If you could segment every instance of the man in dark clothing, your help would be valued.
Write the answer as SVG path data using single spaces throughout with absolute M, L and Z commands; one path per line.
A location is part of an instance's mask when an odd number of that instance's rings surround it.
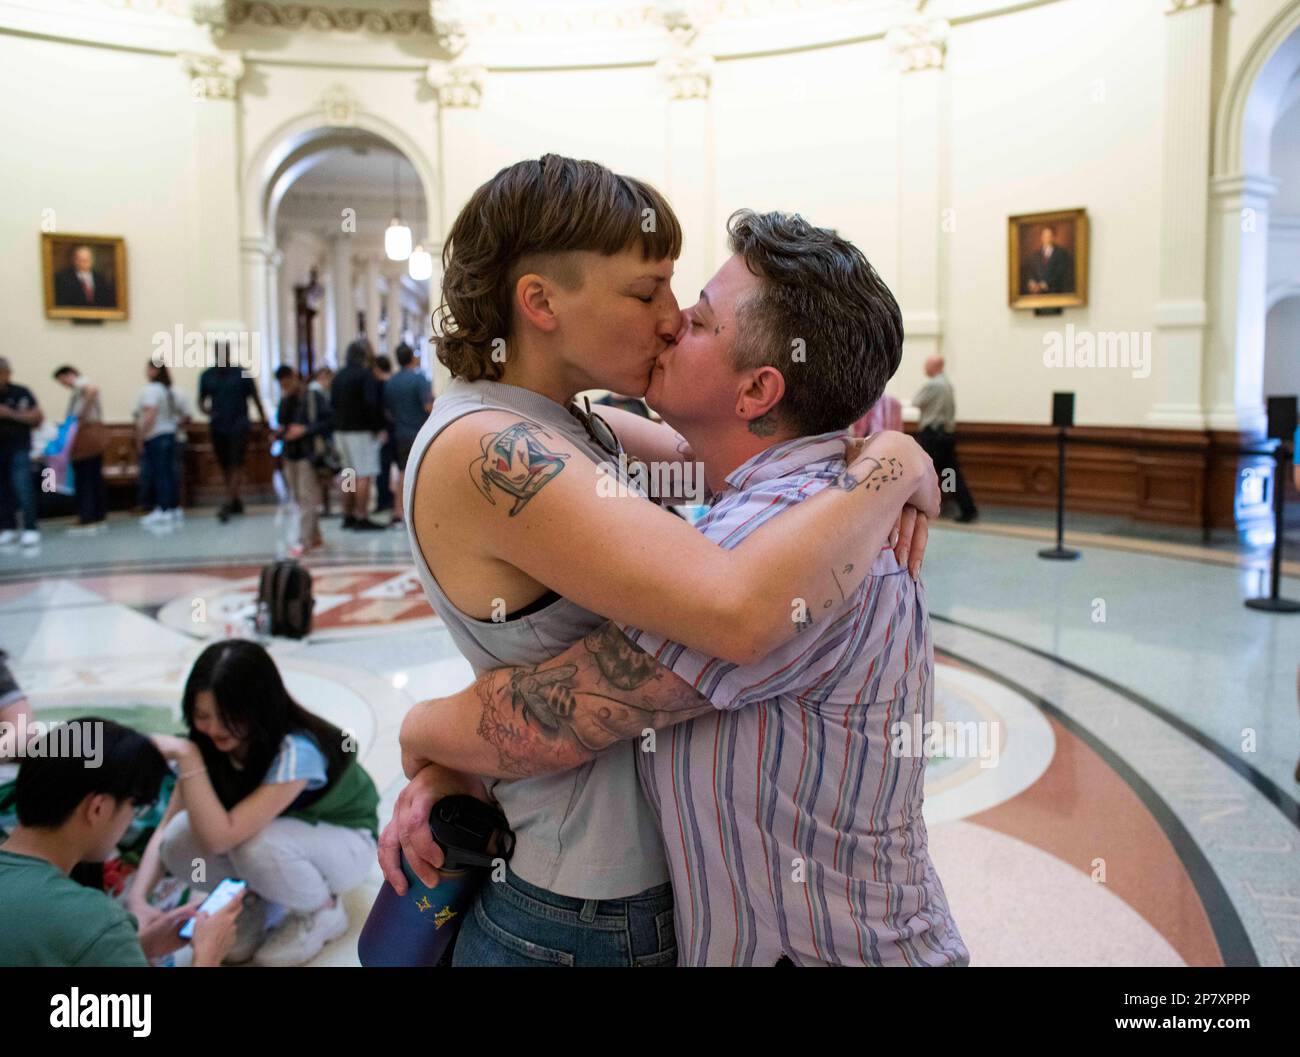
M 376 493 L 375 512 L 394 511 L 394 495 L 391 485 L 391 473 L 396 457 L 391 417 L 387 414 L 387 405 L 386 392 L 388 383 L 393 376 L 393 362 L 387 355 L 378 355 L 374 362 L 374 372 L 381 384 L 381 402 L 385 409 L 385 437 L 381 442 L 379 456 L 380 460 L 379 471 L 376 481 Z
M 94 267 L 93 252 L 90 247 L 83 245 L 75 248 L 72 258 L 72 264 L 55 275 L 55 304 L 61 307 L 98 307 L 113 308 L 117 307 L 114 283 Z
M 913 404 L 921 411 L 916 439 L 933 461 L 936 470 L 940 476 L 940 485 L 943 492 L 954 490 L 960 512 L 957 520 L 964 523 L 976 520 L 978 512 L 958 461 L 955 443 L 955 398 L 952 386 L 944 373 L 944 359 L 934 355 L 925 362 L 924 371 L 929 380 L 913 398 Z
M 386 428 L 382 402 L 382 384 L 372 371 L 372 351 L 366 339 L 359 338 L 349 345 L 346 354 L 346 365 L 334 378 L 331 388 L 331 402 L 334 413 L 335 440 L 343 463 L 344 482 L 343 486 L 344 528 L 364 531 L 383 530 L 383 526 L 368 519 L 371 482 L 379 473 L 380 433 Z
M 32 429 L 43 422 L 43 414 L 32 392 L 24 386 L 11 383 L 11 369 L 8 360 L 0 357 L 0 544 L 11 544 L 17 537 L 23 546 L 36 546 L 40 541 L 37 519 L 37 501 L 31 477 L 30 453 Z M 23 519 L 23 529 L 20 539 L 17 532 L 17 512 L 21 509 Z
M 281 365 L 275 373 L 281 390 L 281 397 L 277 417 L 279 425 L 276 435 L 283 440 L 282 471 L 286 484 L 300 511 L 300 530 L 296 555 L 324 546 L 319 527 L 320 489 L 316 470 L 319 442 L 328 436 L 332 428 L 333 415 L 329 403 L 321 393 L 303 384 L 296 371 L 287 365 Z
M 433 408 L 432 385 L 419 368 L 419 361 L 409 346 L 402 344 L 395 350 L 399 371 L 385 383 L 384 400 L 392 430 L 396 462 L 399 472 L 396 500 L 392 525 L 403 525 L 402 500 L 404 493 L 404 474 L 408 458 L 416 436 Z
M 1075 288 L 1073 260 L 1069 252 L 1055 243 L 1053 227 L 1045 224 L 1040 235 L 1041 247 L 1029 257 L 1025 264 L 1024 292 L 1030 294 L 1073 293 Z
M 203 371 L 199 384 L 199 407 L 208 417 L 214 455 L 222 471 L 228 499 L 218 511 L 218 517 L 224 524 L 232 515 L 241 514 L 245 511 L 240 497 L 250 424 L 247 404 L 250 399 L 255 403 L 259 420 L 266 426 L 267 419 L 252 378 L 246 377 L 238 364 L 230 358 L 228 345 L 217 343 L 217 364 Z

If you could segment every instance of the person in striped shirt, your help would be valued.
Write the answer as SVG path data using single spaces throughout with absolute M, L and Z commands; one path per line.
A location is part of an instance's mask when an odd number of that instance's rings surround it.
M 516 777 L 576 767 L 619 740 L 640 739 L 639 770 L 646 795 L 658 812 L 674 889 L 680 964 L 967 965 L 969 957 L 929 854 L 922 811 L 925 756 L 892 750 L 899 727 L 930 722 L 933 703 L 933 646 L 919 571 L 885 548 L 859 587 L 824 598 L 771 599 L 803 630 L 756 664 L 736 665 L 636 628 L 607 622 L 563 653 L 537 666 L 496 669 L 457 695 L 415 705 L 402 726 L 403 764 L 409 776 L 430 762 L 471 774 Z M 856 246 L 794 214 L 740 212 L 728 224 L 732 255 L 686 313 L 676 342 L 660 356 L 646 397 L 703 463 L 711 501 L 697 528 L 725 548 L 735 547 L 761 525 L 826 488 L 887 487 L 895 471 L 885 459 L 861 476 L 845 471 L 844 431 L 876 401 L 901 360 L 902 318 L 891 293 Z M 837 585 L 853 570 L 829 570 Z

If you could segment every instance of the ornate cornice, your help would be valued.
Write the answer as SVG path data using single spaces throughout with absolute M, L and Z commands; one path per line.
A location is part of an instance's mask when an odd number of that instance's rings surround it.
M 178 57 L 186 74 L 190 77 L 193 96 L 197 99 L 236 99 L 238 92 L 238 82 L 242 78 L 245 68 L 239 53 L 214 53 L 180 52 Z
M 1170 15 L 1200 7 L 1211 6 L 1218 4 L 1221 0 L 1165 0 L 1165 14 Z
M 339 7 L 321 4 L 280 3 L 266 0 L 200 0 L 205 6 L 215 8 L 223 6 L 227 9 L 226 25 L 233 28 L 248 25 L 267 28 L 294 29 L 310 29 L 322 32 L 335 31 L 355 32 L 362 31 L 378 34 L 404 35 L 433 32 L 433 24 L 429 12 L 417 8 Z
M 903 72 L 910 72 L 931 69 L 942 69 L 945 60 L 947 43 L 951 30 L 950 24 L 944 19 L 935 18 L 910 21 L 895 26 L 886 33 L 886 42 Z

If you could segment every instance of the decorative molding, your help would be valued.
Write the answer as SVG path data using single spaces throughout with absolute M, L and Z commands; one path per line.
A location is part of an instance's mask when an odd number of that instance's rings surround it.
M 224 5 L 213 0 L 200 0 L 204 7 L 227 7 L 226 24 L 230 27 L 239 27 L 247 24 L 258 27 L 284 29 L 308 29 L 320 32 L 340 31 L 398 35 L 425 34 L 433 32 L 433 22 L 429 13 L 416 8 L 372 7 L 338 7 L 321 4 L 278 3 L 267 0 L 228 0 Z
M 431 64 L 426 73 L 427 82 L 437 91 L 439 106 L 446 108 L 476 108 L 480 105 L 486 74 L 485 67 L 469 62 L 458 61 L 451 64 Z
M 1165 0 L 1165 14 L 1170 15 L 1200 7 L 1216 6 L 1220 0 Z
M 461 0 L 429 0 L 429 16 L 432 30 L 440 47 L 455 57 L 464 52 L 469 43 L 467 12 Z
M 938 18 L 926 19 L 917 19 L 899 24 L 888 30 L 885 36 L 886 42 L 899 64 L 902 73 L 933 69 L 943 69 L 947 44 L 952 29 L 948 21 Z
M 1236 173 L 1211 177 L 1211 191 L 1213 196 L 1222 200 L 1239 199 L 1243 202 L 1252 201 L 1264 206 L 1276 193 L 1280 185 L 1280 180 L 1272 177 L 1255 174 Z M 1235 208 L 1229 200 L 1226 207 Z
M 352 126 L 358 107 L 358 101 L 352 92 L 344 85 L 336 84 L 328 89 L 320 98 L 320 107 L 328 124 L 335 126 Z
M 655 64 L 660 75 L 668 85 L 673 99 L 706 99 L 710 91 L 714 58 L 697 47 L 696 42 L 701 28 L 686 4 L 673 0 L 658 8 L 659 16 L 670 37 L 669 51 Z
M 186 74 L 190 77 L 192 93 L 196 99 L 236 99 L 238 92 L 238 83 L 246 70 L 239 53 L 220 53 L 179 52 L 178 57 Z

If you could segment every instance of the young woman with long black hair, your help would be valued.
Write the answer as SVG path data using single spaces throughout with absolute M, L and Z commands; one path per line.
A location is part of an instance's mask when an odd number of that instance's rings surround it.
M 294 702 L 267 650 L 250 641 L 230 640 L 211 645 L 197 658 L 184 689 L 183 712 L 189 738 L 158 736 L 154 740 L 165 756 L 178 765 L 178 780 L 165 815 L 140 864 L 132 912 L 149 914 L 145 899 L 164 866 L 171 874 L 211 890 L 227 875 L 245 880 L 254 899 L 246 899 L 239 938 L 228 962 L 253 959 L 264 966 L 304 964 L 348 928 L 340 896 L 363 881 L 375 862 L 378 793 L 357 758 L 352 736 Z M 282 924 L 262 944 L 269 911 L 278 906 L 288 912 Z M 194 876 L 201 863 L 206 875 Z

